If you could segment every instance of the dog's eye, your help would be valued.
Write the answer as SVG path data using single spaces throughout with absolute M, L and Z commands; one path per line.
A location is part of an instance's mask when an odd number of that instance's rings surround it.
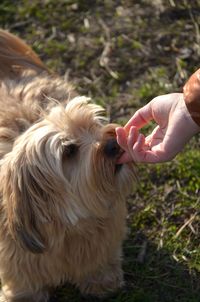
M 70 158 L 76 155 L 78 151 L 78 146 L 74 144 L 69 144 L 71 145 L 66 145 L 64 146 L 63 155 L 64 158 Z

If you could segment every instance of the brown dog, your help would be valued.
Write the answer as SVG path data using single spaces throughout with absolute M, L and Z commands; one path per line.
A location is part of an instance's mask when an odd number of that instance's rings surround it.
M 0 275 L 2 286 L 0 301 L 47 302 L 49 295 L 49 290 L 67 281 L 78 286 L 82 293 L 102 296 L 107 292 L 115 290 L 123 284 L 123 274 L 121 268 L 121 247 L 125 234 L 125 219 L 126 215 L 125 196 L 129 191 L 134 174 L 131 166 L 116 164 L 121 151 L 115 140 L 115 125 L 111 124 L 106 125 L 102 113 L 102 108 L 89 102 L 89 98 L 76 96 L 71 86 L 62 79 L 49 73 L 35 53 L 23 42 L 18 38 L 5 31 L 0 31 L 0 146 L 1 168 L 0 177 L 1 195 L 0 218 Z

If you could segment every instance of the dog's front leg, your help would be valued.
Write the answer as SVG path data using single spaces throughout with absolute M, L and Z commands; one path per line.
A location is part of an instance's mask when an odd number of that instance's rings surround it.
M 115 256 L 106 265 L 101 268 L 95 273 L 83 280 L 79 286 L 80 291 L 84 295 L 90 295 L 100 297 L 104 297 L 114 292 L 119 289 L 124 285 L 123 272 L 121 266 L 121 258 L 120 254 L 122 253 L 117 253 L 117 258 L 115 254 Z
M 49 299 L 49 295 L 48 291 L 40 291 L 36 293 L 30 293 L 25 289 L 24 291 L 16 292 L 15 292 L 9 288 L 8 290 L 7 286 L 5 291 L 4 287 L 5 289 L 5 285 L 1 290 L 0 295 L 0 302 L 47 302 Z

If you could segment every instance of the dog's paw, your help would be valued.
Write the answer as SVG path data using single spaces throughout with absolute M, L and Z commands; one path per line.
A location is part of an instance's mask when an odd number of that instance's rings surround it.
M 6 302 L 5 297 L 6 296 L 4 296 L 2 291 L 0 291 L 0 302 Z
M 0 291 L 0 302 L 48 302 L 49 300 L 49 296 L 48 292 L 41 292 L 34 294 L 25 294 L 21 295 L 17 294 L 18 295 L 10 294 L 8 295 L 3 293 L 3 291 Z
M 124 286 L 123 274 L 121 270 L 120 270 L 116 273 L 117 272 L 112 272 L 98 275 L 91 277 L 83 282 L 79 287 L 79 288 L 81 292 L 84 296 L 95 296 L 99 298 L 104 298 L 108 296 L 112 295 L 117 291 Z

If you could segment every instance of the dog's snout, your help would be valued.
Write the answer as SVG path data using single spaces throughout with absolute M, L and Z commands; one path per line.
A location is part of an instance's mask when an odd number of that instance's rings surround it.
M 118 155 L 119 155 L 121 149 L 117 142 L 118 141 L 114 138 L 112 138 L 107 141 L 105 145 L 104 150 L 105 155 L 111 158 L 116 157 Z

